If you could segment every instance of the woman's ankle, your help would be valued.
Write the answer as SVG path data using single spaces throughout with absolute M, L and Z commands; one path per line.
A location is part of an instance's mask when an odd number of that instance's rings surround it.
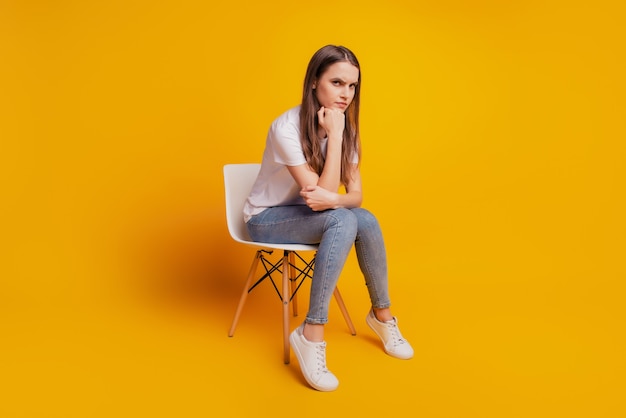
M 303 330 L 303 335 L 307 341 L 314 342 L 324 342 L 324 324 L 310 324 L 305 322 Z
M 391 313 L 390 308 L 374 308 L 373 310 L 375 318 L 379 321 L 381 322 L 385 322 L 393 319 L 393 315 Z

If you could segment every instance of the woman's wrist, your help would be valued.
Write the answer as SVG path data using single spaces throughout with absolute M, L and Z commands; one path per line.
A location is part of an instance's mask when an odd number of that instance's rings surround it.
M 329 145 L 330 144 L 337 143 L 341 143 L 343 140 L 343 135 L 340 133 L 335 133 L 337 134 L 332 133 L 328 133 L 327 137 Z
M 342 195 L 339 193 L 335 193 L 333 206 L 332 207 L 333 209 L 337 209 L 343 207 L 342 204 L 342 198 L 341 200 Z

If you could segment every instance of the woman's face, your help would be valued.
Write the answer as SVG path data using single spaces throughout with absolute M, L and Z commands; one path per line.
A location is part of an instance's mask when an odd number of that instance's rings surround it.
M 345 61 L 337 62 L 328 67 L 318 80 L 316 80 L 313 86 L 316 97 L 322 107 L 340 110 L 344 113 L 354 98 L 359 76 L 359 69 L 350 63 Z

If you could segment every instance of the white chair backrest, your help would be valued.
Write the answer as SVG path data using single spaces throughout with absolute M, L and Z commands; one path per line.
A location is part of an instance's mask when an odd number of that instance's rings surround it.
M 224 166 L 225 197 L 226 203 L 226 214 L 228 230 L 232 238 L 236 241 L 244 243 L 251 241 L 243 217 L 243 208 L 246 200 L 258 175 L 260 168 L 260 163 L 249 163 L 247 164 L 228 164 Z

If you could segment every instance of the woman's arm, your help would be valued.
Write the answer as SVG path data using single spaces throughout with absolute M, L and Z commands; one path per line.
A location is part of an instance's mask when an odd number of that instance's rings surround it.
M 356 207 L 360 206 L 362 199 L 360 174 L 356 163 L 351 168 L 351 181 L 346 186 L 346 194 L 337 193 L 341 182 L 341 159 L 343 135 L 345 124 L 345 115 L 340 110 L 321 108 L 318 112 L 318 118 L 320 126 L 326 133 L 328 139 L 324 167 L 320 176 L 306 164 L 287 168 L 301 188 L 301 194 L 308 206 L 317 211 L 342 207 Z
M 306 164 L 288 168 L 292 176 L 302 189 L 311 186 L 319 186 L 327 190 L 334 192 L 338 190 L 341 183 L 341 165 L 343 134 L 345 126 L 345 116 L 343 112 L 335 109 L 328 109 L 322 107 L 317 111 L 320 133 L 327 136 L 326 152 L 323 172 L 319 175 Z
M 295 167 L 288 169 L 302 189 L 315 185 L 323 188 L 329 191 L 336 192 L 341 184 L 341 165 L 343 134 L 345 126 L 345 116 L 343 112 L 335 109 L 328 109 L 321 107 L 317 114 L 321 132 L 326 134 L 327 138 L 326 151 L 324 166 L 322 172 L 319 176 L 305 164 L 302 170 Z
M 349 208 L 360 207 L 362 202 L 362 195 L 360 171 L 357 164 L 352 164 L 351 180 L 346 186 L 346 194 L 330 191 L 316 185 L 305 186 L 300 193 L 309 207 L 315 211 L 320 211 L 328 209 Z M 297 167 L 290 167 L 290 171 L 295 168 Z

